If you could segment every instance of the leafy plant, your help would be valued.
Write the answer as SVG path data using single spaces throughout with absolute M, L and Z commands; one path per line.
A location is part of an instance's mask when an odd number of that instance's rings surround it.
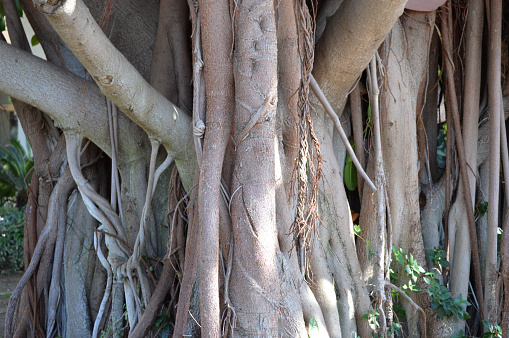
M 368 260 L 371 260 L 375 255 L 375 253 L 373 249 L 373 245 L 368 241 L 363 238 L 360 234 L 361 233 L 361 229 L 360 225 L 353 224 L 354 235 L 358 236 L 361 240 L 365 242 L 368 247 L 369 247 Z
M 369 312 L 362 317 L 367 320 L 369 320 L 368 321 L 370 325 L 375 325 L 379 330 L 380 326 L 378 320 L 380 313 L 375 309 L 373 309 L 368 311 Z M 387 336 L 390 336 L 394 334 L 402 328 L 402 325 L 398 323 L 393 323 L 393 325 L 389 327 L 387 327 Z M 372 337 L 377 338 L 382 336 L 380 333 L 372 332 Z
M 430 272 L 423 278 L 426 283 L 430 285 L 427 291 L 432 298 L 431 308 L 437 309 L 440 319 L 449 318 L 455 316 L 456 320 L 465 320 L 471 317 L 470 316 L 463 306 L 470 306 L 471 304 L 467 301 L 462 299 L 462 295 L 460 294 L 455 298 L 453 298 L 450 292 L 446 287 L 442 285 L 436 277 L 434 277 L 434 273 Z
M 24 220 L 25 215 L 24 208 L 19 209 L 14 204 L 11 199 L 0 208 L 0 269 L 2 273 L 6 273 L 23 269 L 24 265 L 23 250 Z
M 34 34 L 31 39 L 31 45 L 33 46 L 37 46 L 39 43 L 38 37 Z
M 12 140 L 10 145 L 4 147 L 0 147 L 0 200 L 1 200 L 7 197 L 17 196 L 19 199 L 22 195 L 26 196 L 25 177 L 29 180 L 28 174 L 33 166 L 33 160 L 30 158 L 17 140 Z
M 444 268 L 448 268 L 449 267 L 449 263 L 446 259 L 446 257 L 447 253 L 443 250 L 439 248 L 435 247 L 434 249 L 427 250 L 427 252 L 434 267 L 440 271 Z
M 451 338 L 466 338 L 464 330 L 460 330 L 459 332 L 452 333 Z
M 361 229 L 360 225 L 353 224 L 355 225 L 353 225 L 354 233 L 355 235 L 360 236 Z
M 480 216 L 481 216 L 485 215 L 488 211 L 488 202 L 486 201 L 485 201 L 478 203 L 476 206 L 476 218 Z
M 367 320 L 368 320 L 369 324 L 371 325 L 375 325 L 376 327 L 380 327 L 379 323 L 378 322 L 378 318 L 380 315 L 380 313 L 375 309 L 371 309 L 373 310 L 369 310 L 367 314 L 363 315 L 363 318 Z
M 415 259 L 412 254 L 409 255 L 405 254 L 401 248 L 398 250 L 394 245 L 392 248 L 395 259 L 402 265 L 406 275 L 410 277 L 410 279 L 407 284 L 403 285 L 402 289 L 406 290 L 415 291 L 423 291 L 420 287 L 415 284 L 418 278 L 422 274 L 426 272 L 418 263 Z
M 397 333 L 398 331 L 402 329 L 402 325 L 398 323 L 393 323 L 393 325 L 387 328 L 387 335 L 388 337 L 392 336 L 392 335 Z
M 482 320 L 486 332 L 482 335 L 482 338 L 501 338 L 502 336 L 502 330 L 500 326 L 490 322 L 486 320 Z
M 426 289 L 432 300 L 431 307 L 437 310 L 438 316 L 442 319 L 445 317 L 449 318 L 455 316 L 456 320 L 464 320 L 470 317 L 464 307 L 472 305 L 467 301 L 462 299 L 461 293 L 454 299 L 449 291 L 435 276 L 434 272 L 425 273 L 425 271 L 417 262 L 412 255 L 405 254 L 401 248 L 399 250 L 393 245 L 393 254 L 396 260 L 403 268 L 407 276 L 411 277 L 408 284 L 402 286 L 403 289 L 413 291 L 423 291 L 420 287 L 416 285 L 418 278 L 422 276 L 424 282 L 430 286 Z M 445 267 L 450 266 L 448 262 L 444 251 L 436 248 L 429 252 L 432 261 L 435 267 Z

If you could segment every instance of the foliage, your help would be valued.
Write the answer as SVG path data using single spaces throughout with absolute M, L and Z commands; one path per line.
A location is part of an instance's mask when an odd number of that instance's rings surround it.
M 370 325 L 374 325 L 378 328 L 380 328 L 378 321 L 380 314 L 377 310 L 373 309 L 374 310 L 369 310 L 369 312 L 362 317 L 367 320 L 369 320 L 368 321 Z M 393 325 L 389 327 L 387 327 L 387 331 L 386 333 L 388 337 L 389 337 L 395 334 L 400 330 L 402 329 L 402 325 L 398 323 L 393 323 Z M 372 337 L 377 338 L 382 337 L 381 333 L 372 332 Z
M 17 208 L 11 199 L 0 208 L 0 269 L 2 273 L 6 273 L 23 269 L 24 264 L 23 251 L 24 219 L 25 215 L 25 208 Z
M 36 46 L 40 43 L 37 36 L 34 34 L 31 39 L 31 44 L 32 46 Z
M 17 140 L 12 140 L 10 145 L 4 147 L 0 147 L 0 200 L 19 194 L 26 193 L 25 184 L 25 177 L 29 181 L 30 177 L 27 176 L 34 164 L 32 159 L 30 158 Z
M 360 236 L 361 229 L 360 225 L 354 224 L 354 234 L 358 236 Z
M 482 320 L 486 332 L 482 335 L 482 338 L 501 338 L 502 336 L 502 330 L 500 326 L 490 322 L 486 320 Z
M 396 333 L 402 329 L 402 325 L 398 323 L 394 323 L 393 325 L 387 328 L 387 336 L 389 337 L 396 334 Z
M 344 181 L 346 186 L 350 191 L 354 191 L 357 187 L 357 171 L 350 155 L 347 152 L 346 162 L 345 160 L 344 177 Z M 354 148 L 353 139 L 348 140 L 353 149 Z
M 311 338 L 316 338 L 320 337 L 319 327 L 315 317 L 313 316 L 312 316 L 309 321 L 309 332 L 308 337 Z
M 373 310 L 369 310 L 369 312 L 362 317 L 367 320 L 369 320 L 368 321 L 370 325 L 374 325 L 377 327 L 379 327 L 378 318 L 380 314 L 376 309 L 371 309 Z
M 447 268 L 449 267 L 449 263 L 446 259 L 446 257 L 447 253 L 443 250 L 439 248 L 435 247 L 434 249 L 427 250 L 427 254 L 428 254 L 433 265 L 436 268 L 440 271 L 442 271 L 442 268 Z
M 467 301 L 462 299 L 461 293 L 454 299 L 447 288 L 438 281 L 440 280 L 435 277 L 435 272 L 430 272 L 426 273 L 424 269 L 419 265 L 412 255 L 405 254 L 401 248 L 399 250 L 393 245 L 393 254 L 397 262 L 399 262 L 406 274 L 410 279 L 408 283 L 402 286 L 403 289 L 413 291 L 423 291 L 420 287 L 416 285 L 418 278 L 422 276 L 423 281 L 429 285 L 427 292 L 432 299 L 431 307 L 437 310 L 438 315 L 441 319 L 455 316 L 456 320 L 464 320 L 470 317 L 464 307 L 472 305 Z M 438 270 L 442 267 L 449 267 L 449 262 L 445 259 L 446 255 L 443 250 L 436 248 L 428 252 L 434 265 Z M 393 271 L 391 271 L 391 276 L 395 277 Z
M 467 301 L 462 299 L 462 295 L 460 294 L 455 298 L 453 298 L 447 287 L 443 286 L 435 276 L 434 278 L 434 273 L 430 272 L 425 274 L 427 275 L 422 279 L 430 286 L 427 291 L 432 298 L 431 308 L 438 310 L 438 315 L 442 320 L 444 317 L 449 318 L 455 316 L 456 320 L 465 320 L 471 317 L 470 316 L 463 306 L 470 306 L 471 304 Z
M 488 201 L 481 201 L 483 202 L 479 202 L 476 206 L 475 212 L 477 217 L 482 216 L 486 214 L 487 214 L 488 210 Z
M 443 174 L 443 170 L 445 167 L 446 155 L 447 126 L 447 122 L 446 124 L 445 122 L 441 124 L 437 139 L 437 160 L 440 176 L 442 172 Z
M 360 225 L 353 224 L 355 225 L 353 225 L 354 235 L 355 235 L 363 241 L 365 242 L 369 249 L 368 258 L 368 260 L 371 260 L 375 255 L 375 253 L 373 249 L 373 245 L 367 240 L 366 240 L 360 235 L 361 231 L 361 229 Z
M 415 284 L 418 278 L 422 274 L 426 272 L 418 263 L 415 259 L 412 254 L 406 255 L 400 247 L 399 251 L 394 245 L 392 249 L 393 250 L 393 254 L 396 260 L 402 265 L 406 275 L 410 277 L 410 279 L 407 284 L 406 284 L 401 287 L 405 290 L 416 291 L 423 291 L 420 287 Z
M 455 331 L 451 336 L 451 338 L 466 338 L 464 331 L 465 330 L 460 330 L 460 331 L 456 333 Z
M 4 1 L 0 0 L 0 32 L 4 31 L 6 29 L 5 24 L 5 13 L 3 7 L 3 2 Z M 18 14 L 21 18 L 23 15 L 23 11 L 20 3 L 19 0 L 16 0 L 16 5 L 18 12 Z

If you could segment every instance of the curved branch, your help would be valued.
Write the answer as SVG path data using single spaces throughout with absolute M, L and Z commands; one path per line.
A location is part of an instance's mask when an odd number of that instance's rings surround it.
M 195 160 L 194 143 L 191 131 L 191 122 L 190 117 L 168 100 L 147 82 L 127 59 L 114 46 L 95 21 L 83 1 L 59 1 L 56 5 L 52 5 L 53 1 L 45 0 L 35 0 L 34 4 L 46 17 L 55 30 L 92 76 L 101 90 L 115 105 L 140 126 L 152 137 L 161 141 L 165 146 L 168 152 L 175 155 L 177 165 L 185 186 L 189 188 L 193 179 Z
M 110 156 L 111 152 L 106 101 L 99 89 L 94 83 L 88 82 L 72 73 L 28 53 L 11 46 L 4 42 L 0 41 L 0 68 L 2 72 L 0 79 L 0 92 L 36 107 L 50 116 L 61 129 L 68 130 L 74 130 L 93 142 Z M 132 136 L 140 133 L 140 128 L 122 114 L 118 116 L 119 129 L 125 131 L 119 135 L 119 160 L 122 164 L 132 159 L 128 158 L 129 154 L 139 147 L 138 139 Z
M 324 32 L 316 48 L 313 75 L 337 112 L 341 113 L 349 91 L 370 61 L 374 53 L 391 30 L 398 17 L 402 14 L 407 0 L 376 1 L 366 0 L 344 0 L 339 11 L 329 18 Z

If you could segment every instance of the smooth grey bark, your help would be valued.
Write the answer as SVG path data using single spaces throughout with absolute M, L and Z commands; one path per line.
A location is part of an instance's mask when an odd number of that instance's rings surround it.
M 158 22 L 159 4 L 159 0 L 146 0 L 142 1 L 134 0 L 116 1 L 94 0 L 83 0 L 84 4 L 89 8 L 91 14 L 97 23 L 102 24 L 102 29 L 107 37 L 123 56 L 135 67 L 145 80 L 149 81 L 152 56 Z M 33 1 L 39 3 L 42 1 Z
M 79 1 L 64 1 L 55 6 L 48 1 L 35 1 L 36 5 L 46 16 L 51 25 L 92 76 L 103 93 L 121 110 L 147 132 L 148 136 L 158 140 L 164 145 L 168 152 L 175 156 L 175 160 L 185 187 L 190 190 L 194 174 L 194 168 L 196 160 L 189 116 L 169 101 L 150 85 L 133 66 L 114 46 L 102 31 L 83 2 Z
M 95 298 L 93 294 L 98 291 L 104 290 L 104 286 L 94 280 L 98 275 L 88 275 L 88 267 L 90 260 L 95 261 L 96 258 L 89 254 L 88 247 L 91 246 L 91 242 L 92 228 L 95 222 L 83 205 L 81 198 L 79 195 L 73 195 L 74 201 L 71 205 L 71 211 L 68 216 L 75 220 L 68 225 L 65 241 L 65 255 L 63 281 L 65 291 L 63 300 L 66 305 L 66 311 L 67 323 L 63 332 L 64 336 L 72 337 L 91 336 L 91 324 L 93 319 L 94 309 L 97 314 L 97 311 L 88 300 Z M 94 285 L 93 289 L 85 287 L 89 278 L 89 285 Z M 75 320 L 80 317 L 82 320 Z
M 488 66 L 488 76 L 487 80 L 488 88 L 488 99 L 490 110 L 490 136 L 489 179 L 488 230 L 487 228 L 486 256 L 486 267 L 484 279 L 484 315 L 486 319 L 494 322 L 497 318 L 495 312 L 497 305 L 496 294 L 498 275 L 497 231 L 499 215 L 500 149 L 500 119 L 502 99 L 501 94 L 501 81 L 500 77 L 501 71 L 501 48 L 502 20 L 502 2 L 498 1 L 490 1 L 490 12 L 487 14 L 489 19 Z
M 25 102 L 41 110 L 50 116 L 58 127 L 67 130 L 74 130 L 92 141 L 107 154 L 111 156 L 106 100 L 96 85 L 52 64 L 0 41 L 0 69 L 2 69 L 2 76 L 0 80 L 0 92 Z M 137 139 L 132 135 L 140 135 L 141 129 L 124 115 L 119 114 L 119 128 L 125 132 L 119 134 L 119 165 L 125 164 L 131 160 L 130 155 L 141 144 L 148 142 L 148 138 Z M 52 89 L 48 91 L 48 81 L 51 81 Z
M 274 2 L 268 0 L 245 0 L 238 3 L 236 25 L 234 33 L 235 49 L 234 53 L 235 101 L 234 125 L 232 129 L 235 146 L 234 161 L 230 190 L 231 198 L 231 214 L 234 242 L 233 262 L 230 283 L 230 298 L 236 310 L 237 326 L 233 332 L 234 337 L 249 335 L 263 335 L 277 336 L 281 333 L 280 301 L 281 297 L 277 263 L 278 244 L 277 240 L 275 186 L 275 125 L 277 101 L 277 40 Z
M 341 112 L 348 93 L 359 76 L 367 66 L 375 51 L 380 45 L 392 28 L 396 20 L 403 12 L 407 0 L 391 0 L 381 1 L 359 0 L 344 0 L 341 6 L 341 10 L 337 11 L 328 21 L 322 36 L 316 48 L 313 74 L 335 111 Z
M 477 170 L 478 138 L 479 104 L 480 99 L 482 44 L 484 9 L 483 1 L 475 0 L 469 3 L 466 26 L 466 43 L 464 91 L 469 94 L 464 96 L 463 109 L 463 123 L 462 127 L 466 161 L 469 168 L 468 173 L 468 179 L 470 187 L 472 205 L 475 205 L 476 179 Z M 449 281 L 451 294 L 455 297 L 461 294 L 465 300 L 469 290 L 469 282 L 471 259 L 471 248 L 465 199 L 464 198 L 464 187 L 460 183 L 457 193 L 458 197 L 452 207 L 449 216 L 448 231 L 450 258 L 450 277 Z M 462 321 L 456 325 L 455 331 L 462 329 L 466 323 Z

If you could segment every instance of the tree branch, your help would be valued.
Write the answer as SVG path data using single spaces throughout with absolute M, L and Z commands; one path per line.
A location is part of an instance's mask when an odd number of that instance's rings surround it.
M 327 25 L 316 49 L 313 74 L 336 111 L 341 114 L 347 95 L 359 76 L 368 65 L 374 53 L 391 30 L 398 17 L 402 14 L 407 0 L 378 1 L 362 0 L 345 0 L 338 11 L 328 19 Z
M 55 30 L 92 76 L 101 90 L 115 105 L 140 126 L 152 137 L 161 141 L 169 153 L 175 155 L 176 161 L 181 177 L 186 188 L 190 187 L 194 175 L 195 157 L 190 118 L 151 86 L 139 73 L 134 67 L 115 47 L 102 31 L 90 13 L 86 5 L 81 0 L 73 1 L 60 1 L 54 6 L 50 0 L 35 0 L 34 4 L 46 17 Z
M 107 154 L 111 157 L 111 151 L 106 100 L 97 85 L 59 67 L 0 41 L 0 68 L 2 72 L 0 79 L 0 92 L 40 109 L 51 117 L 57 126 L 65 130 L 74 130 L 93 142 Z M 140 138 L 135 136 L 141 135 L 143 144 L 149 145 L 148 138 L 137 125 L 123 114 L 119 114 L 118 121 L 120 133 L 118 146 L 119 164 L 121 166 L 130 161 L 135 160 L 131 154 L 139 154 Z M 187 130 L 182 130 L 181 139 L 192 138 L 192 131 L 189 127 Z M 185 170 L 194 170 L 194 162 L 189 161 Z M 187 152 L 194 157 L 194 150 L 190 148 Z M 192 183 L 192 178 L 188 181 Z

